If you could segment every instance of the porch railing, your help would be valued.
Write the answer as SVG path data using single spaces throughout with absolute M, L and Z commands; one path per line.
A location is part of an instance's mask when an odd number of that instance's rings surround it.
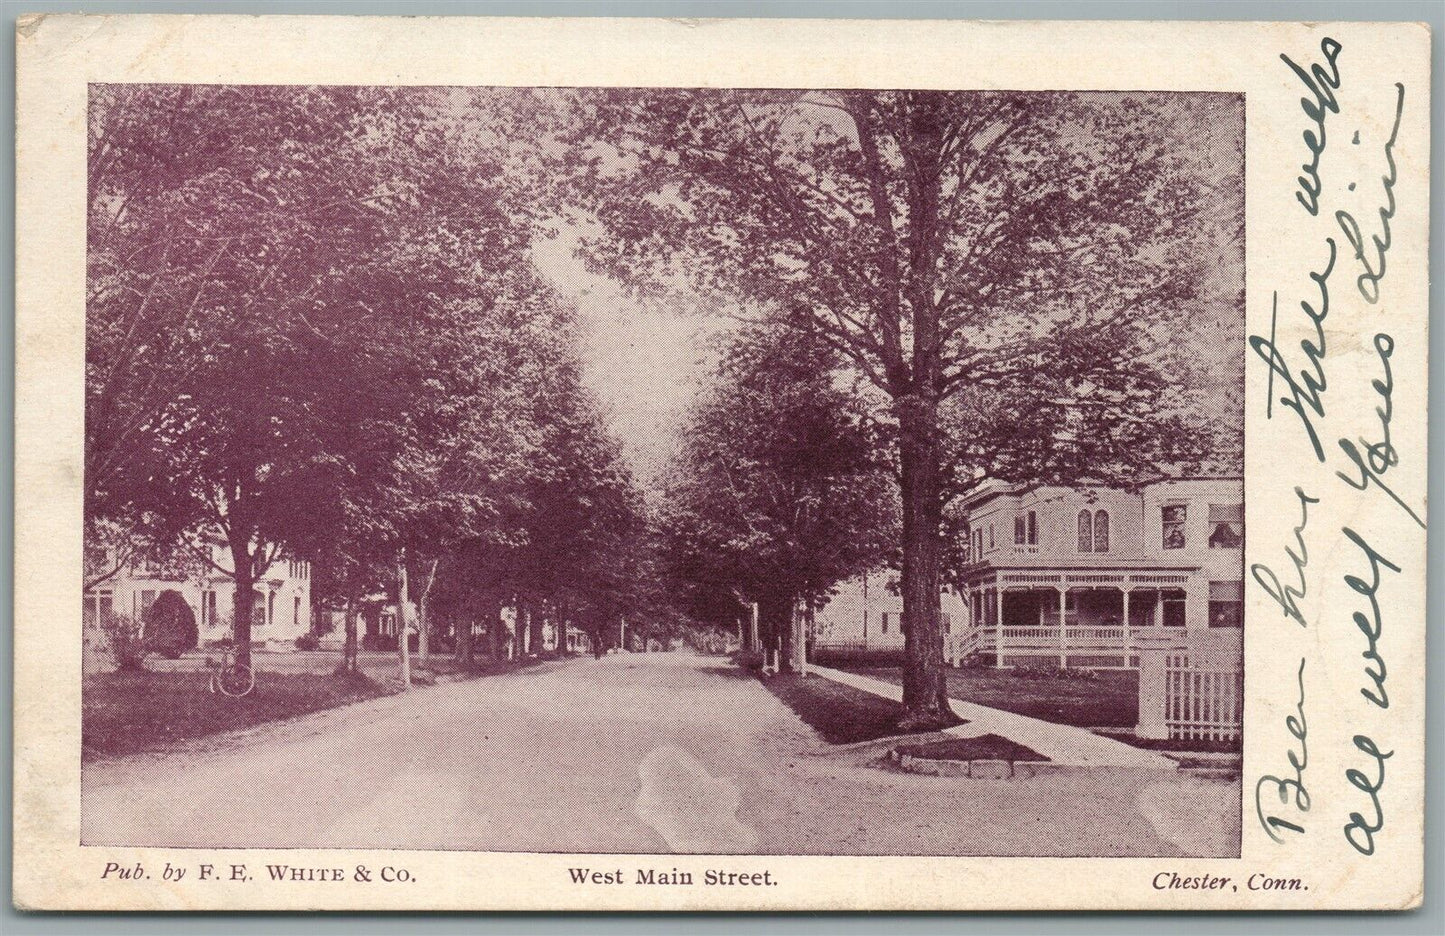
M 951 665 L 957 666 L 972 653 L 992 655 L 1001 666 L 1011 657 L 1020 658 L 1053 657 L 1067 661 L 1070 656 L 1101 656 L 1118 658 L 1117 666 L 1131 666 L 1135 643 L 1130 630 L 1120 625 L 1092 625 L 1040 626 L 1036 625 L 974 626 L 946 641 L 946 657 Z

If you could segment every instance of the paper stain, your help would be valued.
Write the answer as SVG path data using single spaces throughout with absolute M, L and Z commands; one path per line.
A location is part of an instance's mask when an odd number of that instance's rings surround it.
M 663 745 L 645 755 L 639 766 L 641 787 L 634 809 L 637 816 L 659 833 L 672 851 L 687 853 L 748 853 L 756 847 L 758 837 L 756 831 L 738 820 L 736 814 L 740 804 L 739 786 L 729 779 L 713 777 L 699 760 L 676 745 Z

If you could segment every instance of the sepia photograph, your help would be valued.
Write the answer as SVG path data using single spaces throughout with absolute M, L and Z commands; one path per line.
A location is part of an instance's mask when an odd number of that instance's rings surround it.
M 17 19 L 13 903 L 19 912 L 1175 912 L 1428 910 L 1426 671 L 1431 28 L 1410 22 L 1184 22 L 33 14 Z
M 85 351 L 82 844 L 201 848 L 366 848 L 605 853 L 1053 856 L 1239 856 L 1243 675 L 1244 98 L 1239 94 L 92 84 L 89 88 Z

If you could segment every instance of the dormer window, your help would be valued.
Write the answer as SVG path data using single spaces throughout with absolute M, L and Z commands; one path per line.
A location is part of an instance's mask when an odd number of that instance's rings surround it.
M 1093 551 L 1092 523 L 1092 513 L 1086 509 L 1079 511 L 1077 518 L 1078 552 L 1087 553 Z

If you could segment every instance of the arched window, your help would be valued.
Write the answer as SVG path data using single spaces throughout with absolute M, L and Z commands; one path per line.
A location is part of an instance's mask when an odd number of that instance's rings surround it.
M 1108 552 L 1110 547 L 1110 518 L 1107 510 L 1099 509 L 1094 513 L 1093 536 L 1094 551 L 1101 553 Z
M 1078 512 L 1078 552 L 1093 552 L 1092 514 L 1086 509 Z

